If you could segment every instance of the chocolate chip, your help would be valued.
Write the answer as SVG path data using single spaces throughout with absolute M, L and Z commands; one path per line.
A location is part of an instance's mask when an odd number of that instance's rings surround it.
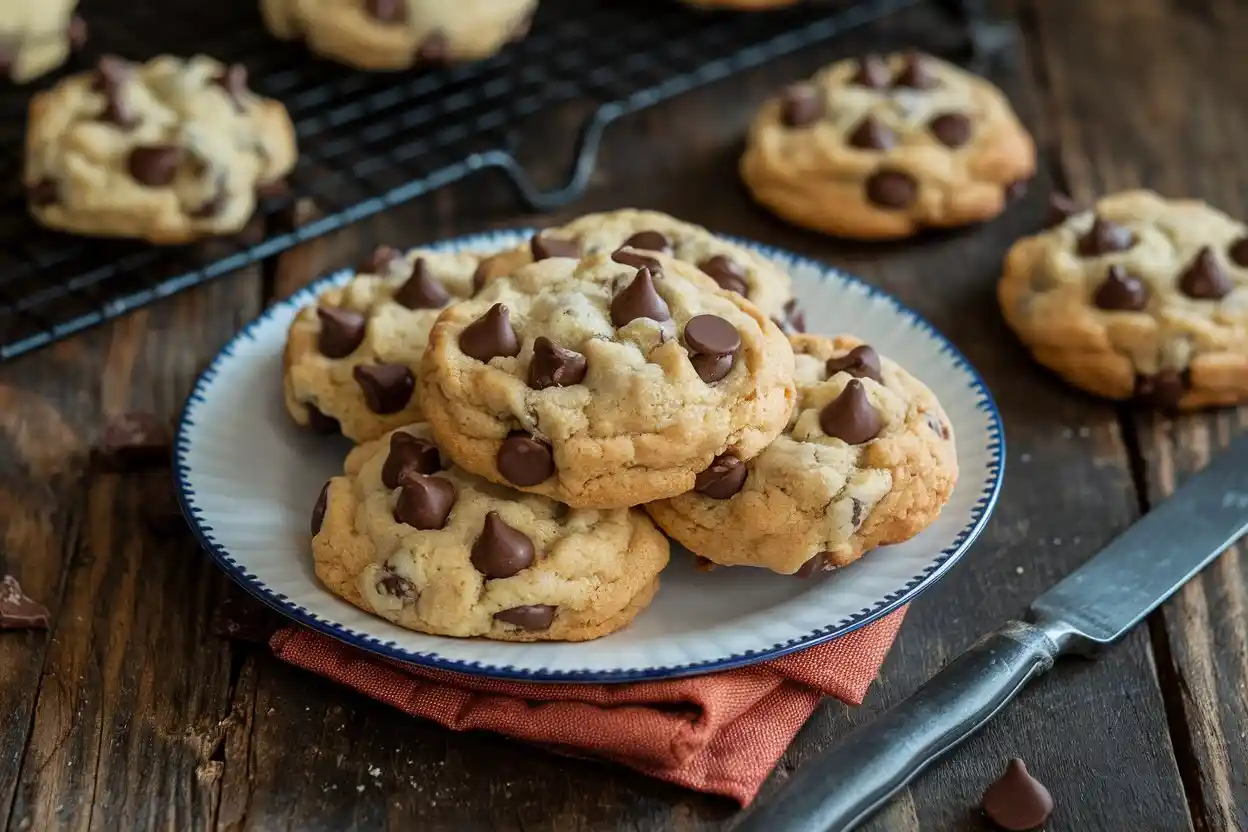
M 398 574 L 389 566 L 385 566 L 380 570 L 381 574 L 375 584 L 375 588 L 378 593 L 390 596 L 408 603 L 413 603 L 419 598 L 419 592 L 414 583 L 406 578 Z
M 93 88 L 105 97 L 105 106 L 100 116 L 102 120 L 112 123 L 123 129 L 130 129 L 138 123 L 138 119 L 125 94 L 127 85 L 133 73 L 133 68 L 130 63 L 113 55 L 105 55 L 99 60 Z
M 1150 294 L 1144 283 L 1119 263 L 1109 266 L 1105 279 L 1096 290 L 1093 297 L 1094 304 L 1101 309 L 1112 311 L 1140 311 L 1146 307 Z
M 407 0 L 365 0 L 364 7 L 367 14 L 379 23 L 392 24 L 404 23 L 407 19 Z
M 81 50 L 88 38 L 89 34 L 89 30 L 86 21 L 78 15 L 74 15 L 71 19 L 67 29 L 67 37 L 70 43 L 71 48 L 75 51 Z
M 826 373 L 829 378 L 840 372 L 846 372 L 857 378 L 869 378 L 878 383 L 882 383 L 881 368 L 881 362 L 878 353 L 868 345 L 860 345 L 852 349 L 845 355 L 828 359 L 825 365 Z
M 209 219 L 217 216 L 224 207 L 226 203 L 227 195 L 224 188 L 224 182 L 220 182 L 213 195 L 197 208 L 191 212 L 191 217 L 199 219 Z
M 733 325 L 719 316 L 706 314 L 693 317 L 687 322 L 684 332 L 686 345 L 696 353 L 705 354 L 722 355 L 735 353 L 741 346 L 740 334 Z
M 98 442 L 98 451 L 104 462 L 114 470 L 127 472 L 170 465 L 172 442 L 169 426 L 150 412 L 126 412 L 115 415 L 105 424 Z
M 650 270 L 646 267 L 641 267 L 637 272 L 633 280 L 622 290 L 616 294 L 611 303 L 611 315 L 613 324 L 619 328 L 638 318 L 648 318 L 657 322 L 668 321 L 670 317 L 668 306 L 655 288 Z
M 386 364 L 356 365 L 353 370 L 353 376 L 361 389 L 366 405 L 372 412 L 381 415 L 396 413 L 403 410 L 410 400 L 414 390 L 414 377 L 407 365 L 390 363 Z
M 698 376 L 708 385 L 721 380 L 728 375 L 734 363 L 734 356 L 730 354 L 721 355 L 717 354 L 691 354 L 690 362 Z
M 45 207 L 56 203 L 59 199 L 59 189 L 55 181 L 45 178 L 26 188 L 27 199 L 34 207 Z
M 891 82 L 891 72 L 883 58 L 874 54 L 868 54 L 859 61 L 857 70 L 850 80 L 850 84 L 878 90 L 887 88 Z
M 493 615 L 496 620 L 515 625 L 524 629 L 532 631 L 542 631 L 547 629 L 551 626 L 557 610 L 557 606 L 547 605 L 524 605 L 501 611 Z
M 1098 215 L 1087 233 L 1077 242 L 1077 252 L 1082 257 L 1096 257 L 1111 253 L 1128 250 L 1135 244 L 1135 235 L 1128 229 L 1103 218 Z
M 950 432 L 948 426 L 935 414 L 928 412 L 924 414 L 927 425 L 931 430 L 943 439 L 948 440 L 950 437 Z
M 444 307 L 451 297 L 442 284 L 435 280 L 425 260 L 421 258 L 415 262 L 412 275 L 396 292 L 394 296 L 395 302 L 408 309 L 434 309 Z
M 482 261 L 474 271 L 472 282 L 474 295 L 478 293 L 484 287 L 490 272 L 489 261 Z
M 696 475 L 694 488 L 696 492 L 717 500 L 728 499 L 740 492 L 744 485 L 748 473 L 746 464 L 734 456 L 726 454 L 715 458 L 709 467 Z
M 634 234 L 625 241 L 623 245 L 627 247 L 658 252 L 669 255 L 673 254 L 673 243 L 664 233 L 652 230 L 644 230 Z
M 551 448 L 522 432 L 513 432 L 501 443 L 496 459 L 496 465 L 501 476 L 514 485 L 522 487 L 534 486 L 546 480 L 554 473 L 555 465 Z
M 1023 832 L 1043 826 L 1053 812 L 1054 802 L 1049 790 L 1028 772 L 1022 759 L 1015 758 L 1008 761 L 1004 774 L 986 790 L 981 801 L 984 812 L 996 825 L 1010 832 Z
M 850 445 L 862 444 L 876 437 L 883 428 L 883 420 L 878 410 L 872 405 L 860 380 L 854 379 L 848 383 L 840 395 L 822 409 L 819 419 L 821 428 L 827 435 L 840 439 Z
M 580 246 L 577 241 L 550 237 L 539 232 L 533 236 L 530 242 L 530 247 L 533 259 L 537 261 L 555 257 L 576 258 L 580 257 Z
M 1138 402 L 1168 411 L 1176 410 L 1187 390 L 1188 380 L 1186 372 L 1168 369 L 1153 375 L 1137 375 L 1135 380 L 1134 397 Z
M 364 340 L 366 331 L 367 321 L 363 314 L 348 309 L 336 307 L 317 307 L 317 314 L 321 325 L 318 340 L 318 349 L 323 356 L 333 359 L 343 358 L 351 354 Z
M 431 66 L 440 66 L 448 64 L 451 58 L 450 42 L 444 33 L 439 30 L 435 30 L 425 37 L 415 52 L 416 63 Z
M 901 209 L 912 203 L 918 194 L 918 183 L 911 175 L 903 171 L 882 168 L 870 176 L 865 183 L 866 196 L 873 203 L 887 209 Z
M 1005 199 L 1007 203 L 1016 202 L 1025 196 L 1029 189 L 1030 180 L 1016 180 L 1006 187 L 1005 194 Z
M 106 54 L 99 59 L 93 84 L 93 88 L 97 91 L 105 91 L 110 87 L 116 87 L 129 81 L 133 74 L 133 67 L 131 63 L 115 55 Z
M 783 305 L 783 311 L 785 316 L 784 321 L 787 325 L 781 325 L 781 329 L 787 333 L 792 332 L 804 333 L 806 329 L 805 317 L 796 298 L 792 298 Z
M 916 89 L 930 89 L 937 85 L 936 77 L 931 73 L 927 58 L 920 53 L 912 52 L 907 54 L 904 66 L 893 82 L 894 87 L 902 87 Z
M 322 528 L 325 514 L 327 509 L 328 491 L 331 483 L 327 481 L 322 488 L 314 505 L 311 518 L 310 529 L 313 536 L 318 535 Z
M 896 145 L 896 137 L 893 131 L 887 126 L 874 117 L 868 114 L 854 129 L 848 136 L 847 140 L 850 146 L 861 149 L 876 150 L 888 150 Z
M 289 195 L 291 190 L 289 185 L 285 180 L 279 179 L 267 182 L 263 182 L 256 185 L 255 192 L 257 199 L 264 200 L 273 200 L 283 198 Z
M 951 148 L 957 148 L 963 146 L 970 140 L 972 132 L 972 124 L 968 117 L 960 113 L 946 113 L 936 117 L 929 122 L 928 127 L 936 139 L 942 144 Z
M 420 530 L 435 530 L 444 528 L 457 496 L 455 485 L 445 478 L 425 475 L 412 470 L 406 470 L 400 480 L 400 491 L 394 510 L 394 518 L 396 522 L 408 525 Z
M 401 253 L 396 249 L 389 246 L 380 245 L 370 255 L 362 260 L 356 267 L 357 273 L 384 275 L 389 272 L 391 264 L 402 257 Z
M 248 74 L 245 65 L 235 63 L 230 65 L 212 79 L 212 83 L 221 87 L 230 99 L 236 111 L 241 113 L 246 111 L 243 100 L 247 92 Z
M 558 346 L 545 336 L 540 336 L 534 341 L 533 354 L 528 373 L 528 384 L 532 389 L 541 390 L 551 387 L 564 387 L 581 384 L 587 372 L 587 360 L 585 356 L 577 352 Z
M 518 530 L 506 524 L 496 512 L 491 511 L 487 515 L 480 535 L 471 548 L 470 560 L 475 569 L 488 579 L 500 579 L 510 577 L 530 566 L 534 560 L 534 546 L 530 538 Z
M 698 264 L 699 269 L 709 276 L 724 290 L 734 292 L 744 297 L 748 295 L 748 286 L 745 269 L 725 255 L 715 255 Z
M 310 428 L 315 432 L 319 434 L 330 435 L 340 433 L 340 425 L 338 420 L 325 414 L 315 406 L 310 403 L 305 406 L 308 417 L 308 423 Z
M 822 118 L 826 110 L 825 100 L 820 89 L 812 85 L 803 83 L 790 86 L 781 95 L 781 120 L 786 126 L 794 128 L 807 126 Z
M 486 313 L 464 328 L 459 337 L 459 346 L 464 353 L 480 361 L 488 363 L 492 358 L 501 356 L 509 357 L 518 355 L 521 349 L 519 341 L 510 321 L 510 313 L 507 307 L 500 303 L 495 303 Z
M 1243 267 L 1248 267 L 1248 237 L 1241 237 L 1229 246 L 1228 251 L 1229 258 L 1237 265 Z
M 1079 207 L 1076 202 L 1065 195 L 1054 191 L 1049 197 L 1049 209 L 1045 227 L 1053 227 L 1061 224 L 1079 212 Z
M 166 145 L 136 147 L 131 151 L 128 161 L 128 169 L 132 177 L 141 184 L 150 187 L 165 187 L 172 183 L 183 155 L 182 148 Z
M 863 512 L 865 505 L 862 501 L 854 497 L 851 497 L 851 525 L 856 529 L 861 524 Z
M 793 574 L 797 577 L 808 579 L 814 577 L 823 571 L 828 560 L 828 552 L 820 552 L 803 563 L 801 567 Z
M 33 600 L 24 593 L 20 585 L 14 577 L 6 575 L 0 580 L 0 630 L 9 629 L 45 629 L 49 626 L 50 615 L 49 610 L 43 605 Z
M 621 249 L 616 251 L 611 255 L 611 259 L 615 262 L 638 269 L 645 267 L 649 269 L 652 274 L 660 274 L 662 265 L 657 258 L 638 252 Z
M 1178 282 L 1181 291 L 1187 296 L 1195 299 L 1216 300 L 1223 298 L 1235 288 L 1230 278 L 1218 262 L 1211 247 L 1206 246 L 1201 248 L 1193 260 L 1180 275 Z
M 388 454 L 382 468 L 381 477 L 384 486 L 391 489 L 399 487 L 404 474 L 409 471 L 425 475 L 430 475 L 442 470 L 442 462 L 440 453 L 435 445 L 427 439 L 399 431 L 391 435 Z

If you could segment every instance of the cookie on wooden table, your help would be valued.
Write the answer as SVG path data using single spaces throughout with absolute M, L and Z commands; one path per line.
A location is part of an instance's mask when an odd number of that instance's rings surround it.
M 785 219 L 803 227 L 850 238 L 879 239 L 908 237 L 926 228 L 960 226 L 996 217 L 1035 173 L 1035 146 L 1002 92 L 986 80 L 936 58 L 915 52 L 842 61 L 829 66 L 809 81 L 792 85 L 766 104 L 752 125 L 740 167 L 743 179 L 757 201 Z
M 317 575 L 331 591 L 353 604 L 408 629 L 441 635 L 520 641 L 551 640 L 578 641 L 601 637 L 628 624 L 652 599 L 669 556 L 669 543 L 640 509 L 597 510 L 570 509 L 546 497 L 499 487 L 454 466 L 435 444 L 428 426 L 417 423 L 354 449 L 345 463 L 345 475 L 328 482 L 313 512 L 312 547 Z
M 1248 401 L 1248 226 L 1197 200 L 1169 200 L 1151 191 L 1137 190 L 1106 196 L 1086 211 L 1057 199 L 1050 229 L 1019 241 L 1010 249 L 997 292 L 1005 318 L 1039 362 L 1076 386 L 1105 398 L 1136 401 L 1168 410 L 1186 410 Z
M 452 62 L 485 58 L 526 34 L 537 0 L 261 0 L 261 10 L 268 29 L 282 40 L 304 39 L 313 52 L 358 68 L 372 70 L 398 70 L 420 65 L 440 65 Z
M 724 454 L 698 475 L 692 491 L 645 507 L 662 529 L 699 556 L 720 565 L 762 567 L 780 573 L 808 576 L 850 563 L 877 546 L 904 542 L 934 521 L 953 492 L 958 470 L 952 426 L 933 393 L 898 365 L 855 338 L 798 335 L 791 338 L 796 358 L 797 405 L 784 432 L 752 461 Z
M 31 100 L 24 175 L 30 212 L 44 226 L 85 235 L 142 238 L 155 243 L 170 244 L 241 231 L 255 211 L 257 189 L 279 182 L 293 167 L 297 157 L 293 127 L 283 105 L 250 92 L 244 66 L 226 66 L 206 55 L 185 59 L 165 55 L 138 65 L 112 56 L 103 58 L 96 70 L 69 77 Z
M 87 38 L 87 28 L 83 20 L 74 13 L 78 0 L 6 0 L 0 7 L 0 76 L 16 83 L 25 83 L 41 76 L 62 65 L 72 51 L 81 47 Z
M 323 292 L 316 301 L 300 310 L 291 325 L 284 354 L 284 391 L 288 410 L 296 422 L 323 433 L 340 433 L 360 443 L 423 418 L 415 378 L 433 324 L 445 305 L 471 295 L 480 255 L 416 250 L 406 255 L 383 245 L 357 267 L 357 273 L 346 285 Z
M 491 258 L 482 265 L 482 282 L 496 274 L 508 272 L 525 263 L 550 257 L 611 253 L 625 246 L 641 251 L 657 251 L 696 265 L 723 288 L 744 296 L 765 313 L 784 331 L 805 331 L 804 317 L 793 295 L 789 276 L 773 262 L 749 249 L 718 236 L 704 228 L 657 211 L 629 209 L 583 215 L 562 226 L 544 229 L 526 244 Z
M 460 466 L 489 480 L 552 497 L 573 507 L 621 508 L 685 492 L 715 457 L 730 452 L 746 460 L 758 454 L 783 429 L 793 402 L 793 353 L 785 337 L 771 321 L 739 294 L 722 289 L 693 265 L 659 253 L 629 249 L 584 258 L 550 257 L 490 280 L 472 299 L 447 308 L 434 326 L 421 368 L 421 405 L 439 443 Z

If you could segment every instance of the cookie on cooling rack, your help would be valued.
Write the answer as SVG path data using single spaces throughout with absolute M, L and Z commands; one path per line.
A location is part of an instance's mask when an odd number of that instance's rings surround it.
M 342 287 L 327 290 L 313 303 L 300 310 L 291 325 L 284 354 L 284 386 L 287 408 L 296 422 L 323 433 L 340 433 L 357 442 L 373 439 L 393 429 L 422 419 L 420 396 L 416 388 L 416 373 L 433 325 L 444 306 L 470 295 L 480 255 L 417 250 L 404 255 L 390 247 L 380 247 L 357 267 L 357 274 Z
M 1053 228 L 1017 242 L 1009 252 L 997 291 L 1004 316 L 1038 361 L 1077 387 L 1106 398 L 1132 400 L 1164 409 L 1186 410 L 1248 401 L 1248 226 L 1197 200 L 1168 200 L 1150 191 L 1136 190 L 1107 196 L 1085 211 L 1059 199 L 1055 204 Z
M 579 641 L 600 637 L 627 625 L 652 599 L 669 556 L 669 543 L 641 510 L 626 508 L 603 510 L 570 509 L 546 497 L 501 488 L 454 466 L 435 443 L 427 425 L 416 424 L 354 449 L 345 463 L 345 475 L 328 482 L 314 510 L 312 548 L 318 577 L 333 592 L 361 608 L 407 628 L 432 634 L 516 641 L 556 640 Z
M 549 257 L 490 280 L 472 299 L 450 306 L 435 323 L 421 367 L 421 406 L 441 446 L 461 467 L 495 482 L 546 495 L 572 506 L 595 508 L 626 507 L 685 492 L 714 457 L 730 452 L 745 460 L 757 455 L 785 426 L 793 400 L 793 353 L 782 332 L 740 294 L 723 290 L 694 266 L 661 253 L 626 250 L 583 258 Z
M 17 83 L 25 83 L 43 75 L 62 65 L 73 50 L 80 48 L 86 40 L 87 30 L 85 22 L 74 13 L 78 0 L 8 0 L 0 6 L 0 76 Z
M 486 57 L 526 34 L 537 0 L 321 0 L 261 0 L 261 10 L 268 29 L 282 40 L 304 39 L 313 52 L 358 68 L 372 70 L 398 70 L 421 65 L 437 65 Z
M 780 216 L 803 227 L 851 238 L 876 239 L 907 237 L 925 228 L 959 226 L 996 217 L 1034 174 L 1036 157 L 1032 140 L 1015 115 L 1003 93 L 987 81 L 933 57 L 915 52 L 841 61 L 826 68 L 809 81 L 793 85 L 765 105 L 751 127 L 740 174 L 757 201 Z
M 796 358 L 797 405 L 783 434 L 751 461 L 727 453 L 698 474 L 692 491 L 645 507 L 662 529 L 693 552 L 717 565 L 763 567 L 779 573 L 808 576 L 851 563 L 873 547 L 905 541 L 933 522 L 952 493 L 958 473 L 952 426 L 933 393 L 905 370 L 855 338 L 798 335 L 791 338 Z
M 141 238 L 155 243 L 170 244 L 240 231 L 254 213 L 257 190 L 280 180 L 293 168 L 297 157 L 293 127 L 282 104 L 259 96 L 248 90 L 246 70 L 240 65 L 226 66 L 209 57 L 178 58 L 164 55 L 138 65 L 112 56 L 102 58 L 97 69 L 70 77 L 32 98 L 27 132 L 24 177 L 30 213 L 45 226 L 85 235 Z
M 657 251 L 696 265 L 724 289 L 737 293 L 748 299 L 786 332 L 805 331 L 804 317 L 792 292 L 790 278 L 783 270 L 766 258 L 745 247 L 716 236 L 704 228 L 656 211 L 624 209 L 585 215 L 563 226 L 544 229 L 523 246 L 495 256 L 483 263 L 481 277 L 484 282 L 495 274 L 506 273 L 525 263 L 550 257 L 564 257 L 613 252 L 625 247 L 641 252 Z

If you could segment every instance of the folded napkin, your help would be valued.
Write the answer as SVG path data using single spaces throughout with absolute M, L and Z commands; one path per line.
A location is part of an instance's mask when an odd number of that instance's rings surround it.
M 852 705 L 859 705 L 894 640 L 905 613 L 905 608 L 839 639 L 755 666 L 670 681 L 612 684 L 558 684 L 496 680 L 418 667 L 368 654 L 313 631 L 291 626 L 275 633 L 269 643 L 278 658 L 348 686 L 374 698 L 457 731 L 486 730 L 544 746 L 560 754 L 597 757 L 623 764 L 650 776 L 699 791 L 727 796 L 744 805 L 750 802 L 791 741 L 825 694 Z

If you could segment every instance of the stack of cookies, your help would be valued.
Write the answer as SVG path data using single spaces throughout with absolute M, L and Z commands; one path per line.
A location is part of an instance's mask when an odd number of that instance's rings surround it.
M 378 249 L 347 284 L 324 293 L 292 323 L 284 362 L 286 403 L 294 421 L 320 432 L 340 432 L 358 443 L 313 510 L 312 549 L 319 578 L 338 596 L 402 626 L 427 633 L 512 640 L 583 640 L 607 634 L 627 624 L 652 598 L 670 554 L 667 534 L 710 564 L 759 567 L 758 580 L 776 580 L 769 572 L 812 576 L 851 562 L 873 547 L 909 539 L 934 519 L 951 493 L 958 473 L 951 426 L 931 391 L 861 340 L 805 335 L 788 274 L 756 253 L 660 213 L 626 210 L 589 216 L 541 232 L 520 248 L 491 255 Z

